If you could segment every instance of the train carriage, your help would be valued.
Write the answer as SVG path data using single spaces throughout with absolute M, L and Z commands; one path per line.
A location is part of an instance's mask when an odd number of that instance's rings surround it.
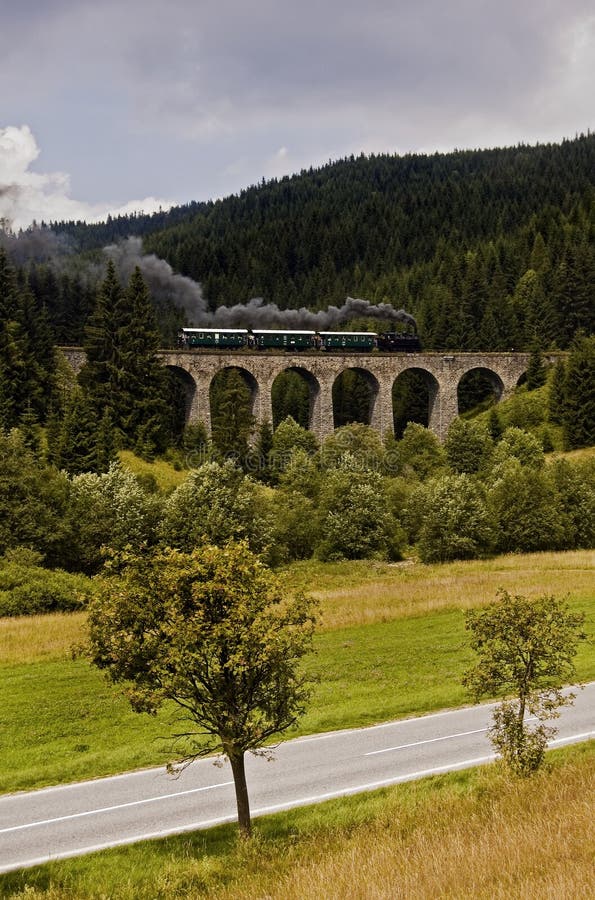
M 181 344 L 186 347 L 193 348 L 197 348 L 236 349 L 248 346 L 248 329 L 198 328 L 182 328 L 181 333 Z
M 368 352 L 374 350 L 376 346 L 377 334 L 372 332 L 319 332 L 321 347 L 324 350 L 340 350 Z
M 292 331 L 260 329 L 253 329 L 252 331 L 254 346 L 258 349 L 304 350 L 317 348 L 316 332 L 312 331 Z

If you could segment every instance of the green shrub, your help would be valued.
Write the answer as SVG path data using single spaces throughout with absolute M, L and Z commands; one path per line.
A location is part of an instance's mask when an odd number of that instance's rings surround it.
M 67 573 L 61 570 L 49 570 L 37 565 L 28 564 L 23 554 L 23 560 L 15 553 L 12 558 L 3 557 L 0 561 L 0 617 L 28 615 L 61 611 L 73 611 L 83 608 L 91 593 L 91 580 L 84 576 Z

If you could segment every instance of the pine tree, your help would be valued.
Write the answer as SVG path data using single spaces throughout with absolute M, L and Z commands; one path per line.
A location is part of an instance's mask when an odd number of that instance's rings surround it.
M 566 367 L 563 359 L 559 359 L 554 368 L 549 385 L 548 408 L 548 417 L 549 421 L 555 424 L 562 424 L 564 417 L 564 411 L 566 396 Z
M 153 308 L 140 269 L 136 267 L 130 279 L 122 302 L 129 320 L 121 329 L 119 336 L 119 350 L 122 368 L 121 382 L 119 387 L 122 409 L 127 408 L 128 412 L 122 419 L 122 427 L 129 440 L 142 449 L 142 454 L 146 459 L 165 448 L 168 413 L 165 403 L 166 381 L 164 371 L 156 355 L 160 340 Z
M 526 384 L 528 390 L 534 390 L 540 387 L 545 383 L 547 376 L 540 345 L 538 341 L 534 341 L 532 345 L 526 376 Z
M 95 471 L 97 466 L 97 446 L 98 424 L 97 417 L 93 405 L 89 403 L 80 389 L 75 389 L 67 400 L 61 426 L 58 447 L 53 451 L 54 461 L 57 467 L 64 469 L 71 474 L 78 474 Z M 106 409 L 105 414 L 110 414 Z
M 165 389 L 165 374 L 156 356 L 159 340 L 153 309 L 150 303 L 147 289 L 137 266 L 124 293 L 121 289 L 113 263 L 109 262 L 105 279 L 98 294 L 96 306 L 86 329 L 85 346 L 87 360 L 78 378 L 94 408 L 97 420 L 107 412 L 124 446 L 134 447 L 146 458 L 151 458 L 166 446 L 167 420 L 168 414 L 164 399 Z
M 110 261 L 107 268 L 107 273 L 98 293 L 94 310 L 89 319 L 85 329 L 84 347 L 86 355 L 86 362 L 79 375 L 79 380 L 96 412 L 96 416 L 102 415 L 105 410 L 109 410 L 117 428 L 121 425 L 122 412 L 119 401 L 118 390 L 121 380 L 121 363 L 119 349 L 119 340 L 122 329 L 128 325 L 127 318 L 122 316 L 122 292 L 116 273 L 114 263 Z
M 568 450 L 595 445 L 595 336 L 580 339 L 568 359 L 565 387 L 565 399 L 563 417 L 565 444 Z

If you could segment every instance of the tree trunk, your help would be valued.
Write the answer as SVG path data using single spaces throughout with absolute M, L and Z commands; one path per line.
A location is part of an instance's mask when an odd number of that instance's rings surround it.
M 244 753 L 237 755 L 228 754 L 233 774 L 238 816 L 238 823 L 241 835 L 246 838 L 249 838 L 251 834 L 251 824 L 249 800 L 246 778 Z

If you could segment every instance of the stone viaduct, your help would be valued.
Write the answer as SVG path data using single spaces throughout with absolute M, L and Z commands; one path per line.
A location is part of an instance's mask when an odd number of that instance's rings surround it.
M 252 409 L 257 424 L 272 422 L 272 386 L 278 375 L 287 370 L 297 371 L 306 381 L 310 392 L 310 428 L 321 442 L 334 429 L 332 387 L 337 377 L 347 369 L 356 369 L 366 380 L 372 389 L 368 423 L 382 434 L 393 429 L 392 389 L 396 379 L 409 369 L 421 374 L 427 386 L 429 401 L 429 427 L 443 441 L 450 424 L 458 413 L 457 389 L 462 377 L 475 370 L 481 370 L 491 381 L 499 401 L 509 396 L 527 369 L 530 354 L 513 352 L 501 353 L 472 352 L 382 353 L 375 352 L 370 354 L 309 352 L 300 353 L 228 351 L 162 350 L 158 354 L 164 365 L 178 374 L 186 388 L 188 422 L 202 421 L 210 434 L 211 415 L 210 400 L 210 385 L 216 374 L 227 368 L 239 369 L 251 389 Z M 75 372 L 79 370 L 84 361 L 84 352 L 79 348 L 61 348 Z

